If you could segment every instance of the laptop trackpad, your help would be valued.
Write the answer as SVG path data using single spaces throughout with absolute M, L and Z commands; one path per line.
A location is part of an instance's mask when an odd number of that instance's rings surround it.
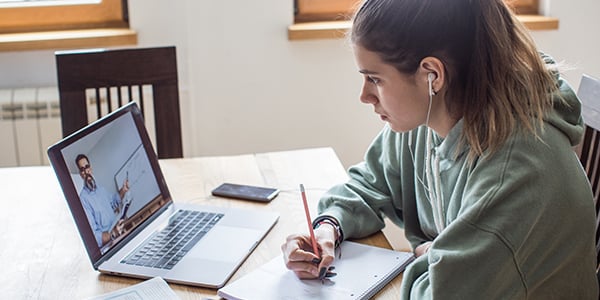
M 248 253 L 261 238 L 260 231 L 238 227 L 218 226 L 214 226 L 198 243 L 188 254 L 187 257 L 192 258 L 197 258 L 216 261 L 234 262 L 246 257 Z

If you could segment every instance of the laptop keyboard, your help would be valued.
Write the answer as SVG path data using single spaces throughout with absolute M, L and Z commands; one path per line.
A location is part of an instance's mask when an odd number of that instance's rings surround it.
M 120 262 L 126 264 L 166 269 L 172 269 L 189 251 L 224 215 L 220 213 L 214 213 L 184 210 L 179 210 L 172 218 L 172 220 L 167 227 L 157 232 L 124 259 Z

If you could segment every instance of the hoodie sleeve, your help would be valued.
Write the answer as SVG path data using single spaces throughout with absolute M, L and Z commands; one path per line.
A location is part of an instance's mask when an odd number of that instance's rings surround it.
M 394 133 L 387 125 L 373 141 L 365 155 L 364 161 L 350 168 L 348 172 L 350 177 L 348 182 L 335 186 L 326 193 L 321 199 L 318 207 L 320 215 L 329 215 L 339 220 L 345 238 L 359 238 L 367 236 L 381 230 L 384 226 L 383 216 L 386 215 L 391 221 L 400 226 L 404 226 L 402 203 L 405 198 L 414 196 L 414 188 L 412 176 L 401 176 L 400 171 L 413 173 L 413 167 L 409 156 L 401 153 L 410 153 L 401 148 L 408 146 L 405 134 Z

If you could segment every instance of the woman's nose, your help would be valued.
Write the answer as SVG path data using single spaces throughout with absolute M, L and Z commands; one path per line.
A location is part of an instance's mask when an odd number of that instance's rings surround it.
M 369 104 L 373 104 L 377 102 L 377 97 L 371 90 L 367 85 L 368 84 L 363 84 L 359 98 L 362 103 Z

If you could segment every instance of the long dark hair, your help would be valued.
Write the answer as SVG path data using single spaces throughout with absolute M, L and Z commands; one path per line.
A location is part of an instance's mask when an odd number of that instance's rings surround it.
M 453 117 L 464 119 L 464 130 L 461 138 L 470 145 L 470 158 L 482 155 L 484 151 L 494 152 L 517 130 L 524 130 L 538 136 L 538 129 L 543 128 L 543 118 L 553 104 L 549 94 L 557 89 L 555 80 L 543 61 L 527 31 L 502 0 L 364 0 L 353 17 L 353 24 L 350 34 L 350 41 L 378 54 L 384 62 L 394 66 L 402 73 L 414 74 L 423 58 L 431 56 L 442 60 L 447 73 L 446 106 Z

